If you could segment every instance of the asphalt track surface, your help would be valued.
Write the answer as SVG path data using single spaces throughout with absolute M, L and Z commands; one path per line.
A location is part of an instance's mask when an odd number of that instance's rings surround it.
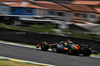
M 41 51 L 40 49 L 36 49 L 32 48 L 34 49 L 30 48 L 27 48 L 15 46 L 10 45 L 0 44 L 0 56 L 10 57 L 13 58 L 25 60 L 30 61 L 38 62 L 43 63 L 50 64 L 58 66 L 100 66 L 100 58 L 96 58 L 81 56 L 76 56 L 63 54 L 50 52 L 51 51 Z

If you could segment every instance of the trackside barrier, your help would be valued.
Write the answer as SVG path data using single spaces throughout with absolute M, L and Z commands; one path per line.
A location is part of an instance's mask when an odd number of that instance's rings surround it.
M 8 29 L 0 28 L 0 40 L 2 40 L 16 42 L 28 44 L 34 44 L 34 45 L 38 44 L 42 42 L 54 43 L 62 41 L 67 41 L 67 39 L 69 39 L 73 41 L 75 43 L 83 44 L 90 45 L 91 45 L 91 46 L 93 50 L 98 51 L 100 52 L 100 41 L 89 40 L 85 39 L 76 38 L 70 37 L 66 37 L 53 35 L 45 34 L 41 34 L 33 32 L 29 32 L 25 31 L 14 30 Z

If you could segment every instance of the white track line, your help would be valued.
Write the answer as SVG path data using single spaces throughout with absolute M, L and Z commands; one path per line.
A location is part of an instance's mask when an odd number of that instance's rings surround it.
M 0 56 L 0 57 L 4 57 L 5 58 L 10 60 L 8 61 L 12 60 L 16 60 L 16 62 L 21 61 L 22 61 L 33 64 L 37 64 L 50 66 L 56 66 L 54 65 L 48 64 L 36 62 L 24 60 L 17 59 L 8 57 Z
M 16 45 L 8 43 L 0 43 L 0 44 L 4 44 L 8 45 L 17 46 L 27 48 L 32 48 L 34 47 L 29 47 L 22 45 Z M 36 49 L 40 49 L 38 48 L 33 48 Z
M 9 45 L 22 47 L 26 48 L 30 48 L 33 49 L 32 47 L 27 47 L 23 45 L 24 46 L 20 45 L 16 45 L 8 43 L 0 43 L 1 44 Z M 36 49 L 41 49 L 39 48 L 33 48 Z M 52 65 L 50 66 L 54 66 L 56 65 Z M 42 64 L 44 63 L 39 63 Z M 30 62 L 32 62 L 31 60 Z M 37 61 L 36 63 L 38 63 Z M 50 65 L 49 63 L 48 65 Z M 0 57 L 1 57 L 1 56 L 0 55 Z M 2 57 L 3 57 L 3 56 L 2 55 Z M 13 57 L 13 59 L 14 59 L 14 58 Z M 35 62 L 34 61 L 34 63 L 35 63 Z

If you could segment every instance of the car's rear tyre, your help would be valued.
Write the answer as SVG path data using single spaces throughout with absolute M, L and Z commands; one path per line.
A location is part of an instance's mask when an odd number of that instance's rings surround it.
M 49 47 L 47 43 L 42 43 L 41 45 L 41 49 L 42 51 L 46 51 L 50 48 Z
M 83 53 L 84 56 L 90 56 L 92 53 L 92 51 L 90 50 L 85 50 Z

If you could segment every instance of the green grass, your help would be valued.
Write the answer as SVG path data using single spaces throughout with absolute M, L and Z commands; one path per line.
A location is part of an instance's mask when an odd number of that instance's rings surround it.
M 12 28 L 3 23 L 0 23 L 0 26 L 1 28 L 12 29 Z
M 53 28 L 55 28 L 56 26 L 55 24 L 48 24 L 47 22 L 46 24 L 43 25 L 38 25 L 39 24 L 31 25 L 25 28 L 19 27 L 19 26 L 9 26 L 3 23 L 0 23 L 0 26 L 1 28 L 6 28 L 7 29 L 21 30 L 22 31 L 38 32 L 38 33 L 42 33 L 42 34 L 52 34 L 52 35 L 60 35 L 56 33 L 53 29 Z M 87 34 L 85 32 L 81 32 L 81 31 L 72 31 L 72 32 L 69 32 L 68 29 L 65 28 L 65 29 L 62 29 L 63 33 L 65 35 L 69 36 L 69 37 L 75 37 L 75 38 L 84 38 L 85 39 L 99 40 L 100 41 L 100 36 L 94 34 Z M 90 32 L 91 33 L 91 32 Z M 61 35 L 60 36 L 61 36 Z
M 64 34 L 70 37 L 80 38 L 93 40 L 99 40 L 100 42 L 100 36 L 99 35 L 91 34 L 92 32 L 87 31 L 89 32 L 79 31 L 73 31 L 69 32 L 68 29 L 63 29 L 61 30 L 65 33 Z
M 29 27 L 24 28 L 17 26 L 9 26 L 3 23 L 0 23 L 0 27 L 3 28 L 17 30 L 26 31 L 37 32 L 45 34 L 50 34 L 57 35 L 57 34 L 54 30 L 53 32 L 53 28 L 57 27 L 56 26 L 55 24 L 50 24 L 38 25 L 38 24 L 27 26 Z
M 24 63 L 16 62 L 5 60 L 0 60 L 0 66 L 48 66 L 46 65 L 33 64 Z

